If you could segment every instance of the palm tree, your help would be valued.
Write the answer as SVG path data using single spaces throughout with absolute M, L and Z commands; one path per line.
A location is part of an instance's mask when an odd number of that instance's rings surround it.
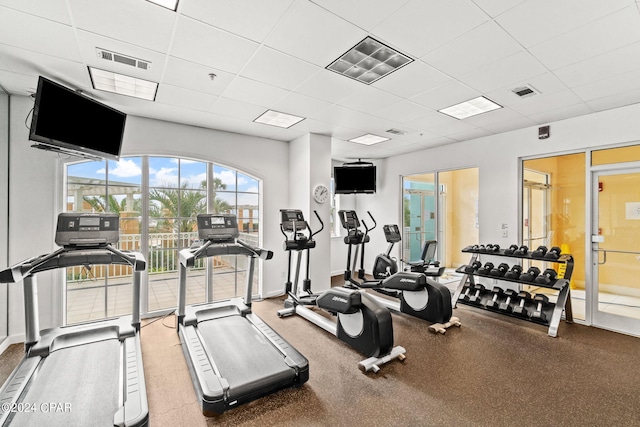
M 124 197 L 119 203 L 113 195 L 109 195 L 105 200 L 104 196 L 83 196 L 83 200 L 96 212 L 103 212 L 120 213 L 127 210 L 127 201 Z M 141 199 L 134 199 L 133 210 L 137 212 L 141 211 Z

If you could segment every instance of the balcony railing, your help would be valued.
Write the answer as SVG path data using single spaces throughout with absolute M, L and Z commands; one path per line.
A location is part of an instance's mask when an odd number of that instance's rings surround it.
M 183 248 L 189 248 L 198 238 L 198 232 L 169 233 L 149 233 L 149 252 L 146 256 L 148 275 L 177 272 L 178 268 L 178 251 Z M 82 266 L 67 268 L 67 283 L 78 283 L 89 279 L 93 280 L 108 277 L 112 279 L 131 277 L 132 273 L 131 267 L 123 265 L 96 265 L 89 268 Z M 121 250 L 131 250 L 140 251 L 142 234 L 121 234 L 119 242 L 114 246 Z M 222 256 L 213 258 L 213 268 L 236 268 L 243 271 L 246 262 L 243 256 L 234 261 L 235 256 Z M 240 239 L 252 246 L 258 245 L 258 233 L 240 233 Z M 193 269 L 205 269 L 206 259 L 198 259 Z

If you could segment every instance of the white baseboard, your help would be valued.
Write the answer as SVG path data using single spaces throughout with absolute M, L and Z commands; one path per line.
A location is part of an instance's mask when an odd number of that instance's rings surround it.
M 24 343 L 25 339 L 25 334 L 17 334 L 19 335 L 8 336 L 5 340 L 0 343 L 0 355 L 11 345 L 20 343 Z

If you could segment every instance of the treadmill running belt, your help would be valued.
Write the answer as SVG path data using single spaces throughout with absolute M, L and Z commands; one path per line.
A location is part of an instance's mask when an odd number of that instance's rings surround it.
M 41 362 L 39 370 L 35 373 L 25 397 L 21 401 L 33 408 L 31 412 L 17 412 L 11 423 L 12 426 L 113 426 L 115 412 L 119 409 L 118 401 L 120 381 L 120 357 L 121 347 L 118 338 L 61 349 L 53 352 Z
M 267 391 L 277 389 L 292 383 L 295 373 L 294 369 L 288 366 L 283 355 L 244 317 L 237 315 L 210 320 L 198 323 L 198 328 L 206 346 L 221 374 L 229 382 L 228 399 L 232 400 L 251 395 L 262 394 Z

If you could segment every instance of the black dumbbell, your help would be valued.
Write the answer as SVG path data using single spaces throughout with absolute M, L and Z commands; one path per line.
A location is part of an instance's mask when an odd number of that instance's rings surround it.
M 560 257 L 561 251 L 560 247 L 554 246 L 545 254 L 544 258 L 547 259 L 556 260 Z
M 487 302 L 485 307 L 488 309 L 493 310 L 497 310 L 499 306 L 498 299 L 499 298 L 503 295 L 504 295 L 504 292 L 502 288 L 496 286 L 495 288 L 494 286 L 491 292 L 493 296 L 491 300 Z
M 504 255 L 513 255 L 515 251 L 519 248 L 518 245 L 513 244 L 508 247 L 510 248 L 505 249 Z
M 511 305 L 512 300 L 517 296 L 517 292 L 512 289 L 508 289 L 504 291 L 504 296 L 506 296 L 506 300 L 503 302 L 499 304 L 498 309 L 501 311 L 511 312 L 513 308 Z
M 462 251 L 464 252 L 465 251 L 470 251 L 474 250 L 474 248 L 478 245 L 470 245 L 466 246 Z
M 515 306 L 513 309 L 512 313 L 519 316 L 528 317 L 528 312 L 525 307 L 525 304 L 531 297 L 530 293 L 525 291 L 520 291 L 517 296 L 518 299 L 519 297 L 519 305 Z
M 500 246 L 497 244 L 490 244 L 486 246 L 486 252 L 497 252 L 500 250 Z
M 537 277 L 536 277 L 534 281 L 539 284 L 548 285 L 557 278 L 557 273 L 554 269 L 548 268 L 543 273 Z
M 509 271 L 505 273 L 504 277 L 509 279 L 518 280 L 523 271 L 523 267 L 519 265 L 515 264 L 517 265 L 513 265 Z
M 531 257 L 534 258 L 543 258 L 547 252 L 548 250 L 549 249 L 545 246 L 539 246 L 536 250 L 531 253 Z
M 484 266 L 478 269 L 477 272 L 478 274 L 487 275 L 488 275 L 493 268 L 494 268 L 494 264 L 490 262 L 486 262 Z
M 542 310 L 545 305 L 549 303 L 549 299 L 547 295 L 543 294 L 536 294 L 533 300 L 537 303 L 536 310 L 532 313 L 531 318 L 536 321 L 542 322 L 546 322 L 546 314 Z
M 508 271 L 509 269 L 509 265 L 505 263 L 501 263 L 498 267 L 493 268 L 489 273 L 489 275 L 496 277 L 501 277 L 505 275 Z
M 481 262 L 476 260 L 470 265 L 465 266 L 464 269 L 465 273 L 472 273 L 482 267 L 482 263 Z
M 474 287 L 474 291 L 475 291 L 474 295 L 470 296 L 464 300 L 471 304 L 480 304 L 481 294 L 485 289 L 485 286 L 481 284 L 475 284 Z
M 473 285 L 470 284 L 465 288 L 464 293 L 461 293 L 458 298 L 458 300 L 460 300 L 467 301 L 471 292 L 473 289 Z
M 478 250 L 478 252 L 482 253 L 486 253 L 487 251 L 487 249 L 485 245 L 479 245 Z
M 526 245 L 522 245 L 522 246 L 515 250 L 513 254 L 519 256 L 523 256 L 528 254 L 529 249 Z
M 540 273 L 540 269 L 537 267 L 533 266 L 528 269 L 526 273 L 521 274 L 518 280 L 528 282 L 533 282 L 535 279 Z

